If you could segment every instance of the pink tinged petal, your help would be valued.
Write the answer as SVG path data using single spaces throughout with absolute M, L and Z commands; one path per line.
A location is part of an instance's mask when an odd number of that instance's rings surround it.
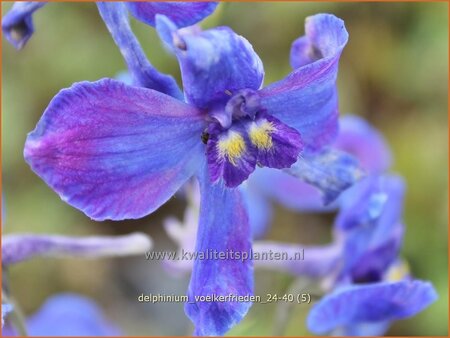
M 135 255 L 142 254 L 151 249 L 152 243 L 151 239 L 147 235 L 140 233 L 129 234 L 131 235 L 117 236 L 102 236 L 80 237 L 80 238 L 52 235 L 17 234 L 5 235 L 2 239 L 2 265 L 8 265 L 13 264 L 28 260 L 37 257 L 50 257 L 57 258 L 66 257 L 89 258 L 107 257 Z
M 320 14 L 308 18 L 305 25 L 306 37 L 313 42 L 320 41 L 317 47 L 322 57 L 310 63 L 303 62 L 301 67 L 296 69 L 284 79 L 270 85 L 259 92 L 261 99 L 261 106 L 266 109 L 267 113 L 274 116 L 287 125 L 298 130 L 305 144 L 306 151 L 317 151 L 333 142 L 337 134 L 338 126 L 338 103 L 336 85 L 339 58 L 348 38 L 348 34 L 345 28 L 343 21 L 330 14 Z
M 251 259 L 237 259 L 229 256 L 224 259 L 213 258 L 204 260 L 200 259 L 195 260 L 188 292 L 190 302 L 186 304 L 185 309 L 188 316 L 195 324 L 195 335 L 223 335 L 245 316 L 251 305 L 250 301 L 195 301 L 195 296 L 230 296 L 246 296 L 253 295 L 253 265 Z M 251 245 L 251 230 L 239 189 L 227 189 L 221 184 L 211 185 L 206 168 L 199 179 L 201 192 L 200 220 L 197 237 L 196 252 L 216 251 L 221 254 L 233 252 L 250 257 Z
M 156 26 L 155 17 L 158 14 L 165 15 L 175 23 L 179 27 L 183 27 L 192 25 L 200 21 L 209 15 L 213 13 L 218 4 L 217 2 L 209 2 L 205 1 L 199 2 L 175 2 L 126 2 L 126 6 L 135 18 L 143 22 L 152 26 Z
M 44 113 L 35 130 L 28 136 L 24 151 L 25 159 L 36 173 L 69 204 L 79 209 L 95 220 L 140 218 L 150 213 L 166 202 L 179 188 L 184 182 L 196 172 L 204 147 L 200 138 L 204 125 L 203 116 L 199 111 L 164 94 L 145 88 L 130 87 L 118 81 L 106 79 L 95 82 L 80 82 L 57 94 Z

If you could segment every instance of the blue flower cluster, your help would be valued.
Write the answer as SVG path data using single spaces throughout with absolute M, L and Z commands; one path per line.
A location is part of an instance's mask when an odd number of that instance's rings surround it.
M 305 249 L 306 261 L 196 260 L 192 262 L 164 262 L 170 271 L 192 271 L 185 312 L 194 324 L 196 335 L 223 335 L 244 318 L 252 302 L 194 302 L 200 296 L 248 296 L 254 294 L 253 267 L 280 270 L 317 280 L 325 296 L 309 311 L 308 329 L 317 334 L 360 335 L 382 335 L 392 321 L 413 316 L 438 298 L 430 283 L 413 279 L 399 256 L 403 235 L 402 208 L 404 184 L 401 178 L 388 172 L 391 156 L 382 136 L 363 120 L 355 116 L 339 118 L 336 82 L 340 57 L 348 40 L 348 34 L 343 21 L 331 14 L 317 14 L 306 19 L 304 35 L 294 41 L 291 51 L 291 74 L 263 88 L 264 66 L 249 41 L 226 26 L 203 30 L 196 24 L 215 10 L 217 2 L 98 2 L 98 10 L 126 63 L 130 77 L 127 82 L 106 78 L 93 82 L 80 82 L 62 90 L 52 99 L 34 130 L 27 137 L 23 156 L 31 169 L 67 203 L 97 221 L 142 218 L 159 208 L 182 187 L 198 181 L 198 190 L 193 190 L 184 227 L 170 220 L 166 225 L 167 233 L 178 242 L 181 249 L 202 252 L 210 250 L 246 253 L 271 250 L 296 251 Z M 139 235 L 117 238 L 71 239 L 58 236 L 11 235 L 2 239 L 2 264 L 6 265 L 36 256 L 133 254 L 148 250 L 149 239 Z M 71 295 L 62 295 L 48 301 L 39 312 L 27 321 L 29 332 L 35 335 L 112 335 L 118 333 L 88 300 Z M 333 242 L 319 247 L 307 247 L 261 240 L 270 224 L 272 200 L 301 212 L 337 210 Z M 155 28 L 164 45 L 174 54 L 180 65 L 183 87 L 182 91 L 172 76 L 159 72 L 148 60 L 130 26 L 129 14 Z M 18 49 L 23 48 L 33 33 L 32 14 L 45 3 L 17 2 L 2 20 L 4 36 Z M 60 322 L 66 322 L 65 330 L 49 323 Z M 13 309 L 8 305 L 2 311 L 2 317 Z

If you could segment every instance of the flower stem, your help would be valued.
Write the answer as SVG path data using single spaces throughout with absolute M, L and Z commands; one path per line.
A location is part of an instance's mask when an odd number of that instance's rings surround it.
M 18 305 L 15 301 L 15 300 L 10 297 L 9 298 L 3 290 L 2 291 L 2 302 L 10 304 L 14 307 L 13 308 L 12 312 L 8 315 L 8 318 L 16 329 L 19 336 L 28 336 L 26 328 L 25 317 L 22 311 Z

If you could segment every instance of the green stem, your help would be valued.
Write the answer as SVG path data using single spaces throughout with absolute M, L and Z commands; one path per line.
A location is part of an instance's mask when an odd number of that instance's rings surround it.
M 280 302 L 277 304 L 277 308 L 275 312 L 275 321 L 273 329 L 273 336 L 283 336 L 294 311 L 294 306 L 299 304 L 295 302 Z M 312 285 L 314 281 L 304 278 L 298 278 L 294 281 L 286 292 L 286 294 L 291 294 L 295 295 L 301 293 L 305 291 Z
M 10 304 L 14 307 L 13 308 L 12 312 L 8 315 L 8 320 L 10 320 L 12 324 L 17 330 L 18 335 L 21 336 L 27 336 L 27 333 L 25 321 L 25 317 L 23 313 L 17 303 L 11 298 L 7 296 L 6 295 L 4 291 L 2 289 L 2 302 Z

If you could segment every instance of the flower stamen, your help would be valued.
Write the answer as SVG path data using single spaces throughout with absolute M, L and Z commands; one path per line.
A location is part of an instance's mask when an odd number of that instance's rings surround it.
M 242 156 L 246 148 L 244 138 L 240 134 L 236 132 L 230 131 L 226 139 L 220 140 L 217 145 L 220 157 L 225 158 L 225 156 L 233 166 L 237 166 L 236 160 Z
M 275 129 L 274 125 L 270 121 L 265 121 L 261 124 L 253 123 L 250 128 L 249 132 L 249 136 L 251 143 L 261 150 L 267 150 L 273 147 L 273 144 L 271 134 Z

